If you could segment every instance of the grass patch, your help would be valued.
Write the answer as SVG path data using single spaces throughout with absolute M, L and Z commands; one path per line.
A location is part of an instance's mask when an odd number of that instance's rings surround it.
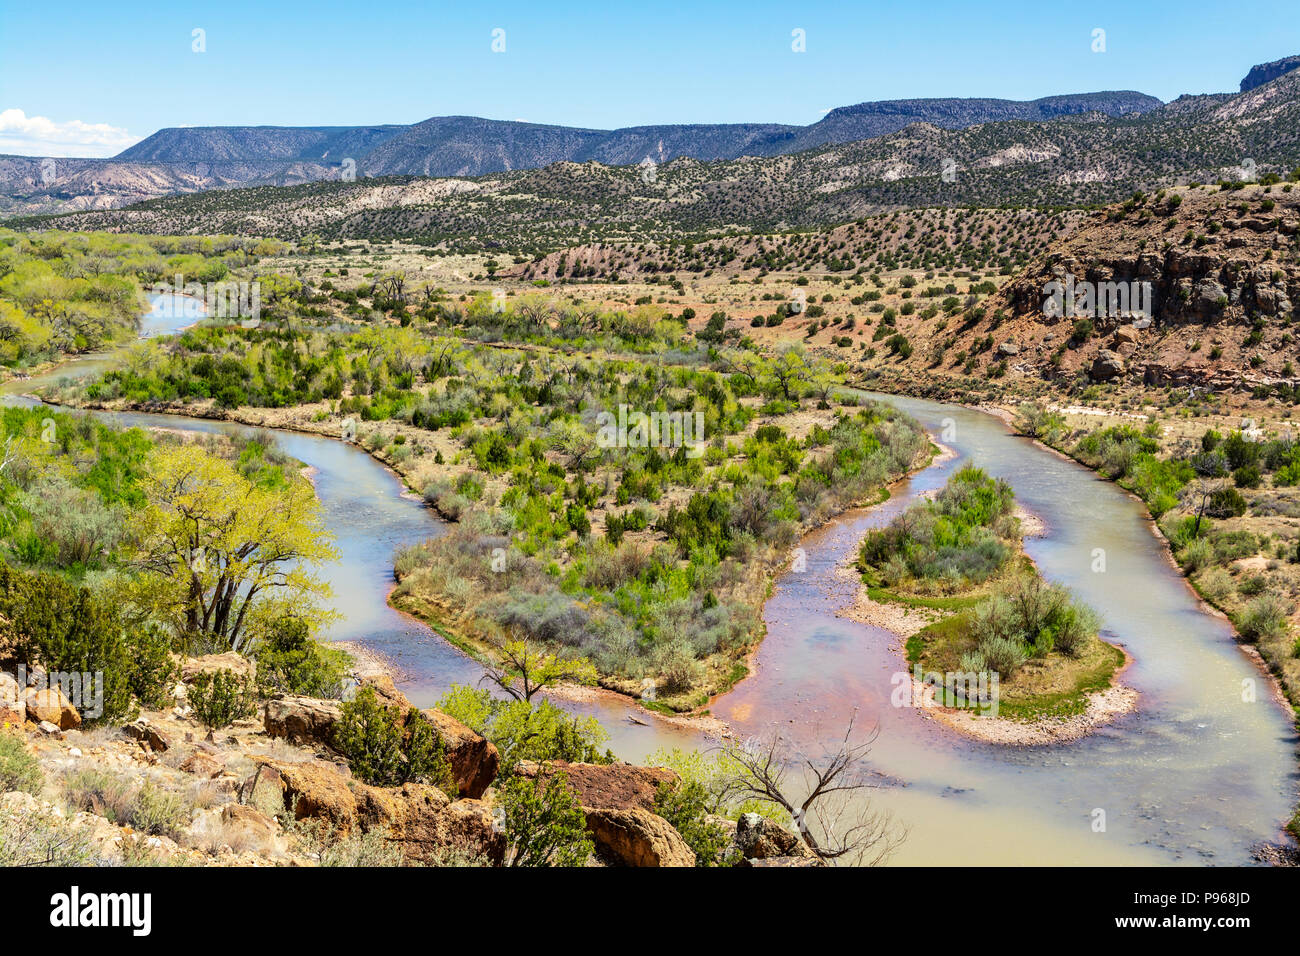
M 1077 657 L 1054 651 L 1027 660 L 1010 679 L 1000 681 L 998 717 L 1024 721 L 1080 715 L 1086 708 L 1088 695 L 1109 687 L 1124 658 L 1122 649 L 1093 637 Z M 975 648 L 966 613 L 954 615 L 929 626 L 908 640 L 907 649 L 909 663 L 926 671 L 948 672 L 962 670 L 961 657 Z

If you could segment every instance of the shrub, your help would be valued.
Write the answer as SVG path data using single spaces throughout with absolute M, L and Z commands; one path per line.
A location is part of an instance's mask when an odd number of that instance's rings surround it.
M 1213 517 L 1222 519 L 1244 515 L 1247 509 L 1247 501 L 1236 488 L 1225 488 L 1217 491 L 1212 495 L 1205 509 L 1205 513 Z
M 1286 601 L 1276 594 L 1264 594 L 1251 601 L 1242 613 L 1237 623 L 1240 631 L 1245 638 L 1254 641 L 1284 637 L 1287 630 L 1287 620 L 1291 610 Z
M 40 794 L 43 784 L 43 777 L 37 757 L 28 751 L 23 733 L 19 730 L 0 732 L 0 792 L 20 791 L 35 795 Z
M 1198 589 L 1211 604 L 1219 605 L 1232 595 L 1235 585 L 1231 576 L 1225 569 L 1218 567 L 1210 567 L 1197 580 Z
M 230 726 L 236 720 L 248 717 L 256 712 L 256 694 L 251 678 L 238 676 L 232 670 L 220 670 L 210 673 L 202 673 L 195 675 L 187 690 L 187 698 L 197 719 L 211 731 Z
M 612 763 L 614 758 L 608 750 L 601 750 L 609 735 L 594 717 L 572 715 L 543 699 L 535 705 L 525 701 L 496 699 L 485 689 L 454 685 L 437 704 L 437 709 L 455 718 L 493 743 L 499 750 L 501 773 L 507 776 L 522 760 L 547 761 L 558 760 L 587 763 Z
M 712 867 L 726 865 L 725 855 L 730 842 L 729 834 L 724 827 L 710 819 L 710 795 L 699 781 L 679 781 L 673 784 L 661 783 L 657 788 L 654 803 L 654 811 L 670 823 L 696 855 L 696 867 Z
M 322 698 L 341 698 L 349 668 L 349 658 L 343 651 L 323 646 L 311 638 L 307 623 L 299 617 L 287 616 L 274 622 L 257 647 L 258 676 L 265 692 L 280 692 Z
M 1238 488 L 1258 488 L 1263 480 L 1258 464 L 1249 464 L 1236 469 L 1232 475 L 1234 483 Z
M 177 839 L 187 828 L 191 819 L 191 808 L 179 794 L 164 790 L 150 782 L 146 782 L 135 794 L 128 807 L 126 823 L 140 832 L 151 835 L 165 835 Z
M 513 867 L 582 867 L 594 850 L 587 833 L 584 815 L 564 773 L 553 773 L 544 778 L 540 775 L 534 778 L 515 777 L 500 791 L 499 804 L 503 812 L 507 849 L 506 864 Z
M 1083 651 L 1100 626 L 1096 614 L 1088 607 L 1074 600 L 1068 589 L 1059 585 L 1045 583 L 1035 575 L 1028 573 L 1001 587 L 986 601 L 971 611 L 967 618 L 968 632 L 974 641 L 976 652 L 985 658 L 989 667 L 1006 676 L 1013 674 L 1026 660 L 1031 649 L 1042 655 L 1055 649 L 1075 657 Z
M 1013 675 L 1025 662 L 1027 655 L 1022 646 L 1017 642 L 1003 637 L 996 637 L 980 641 L 977 652 L 984 658 L 987 667 L 1005 679 Z
M 0 814 L 0 867 L 26 867 L 33 866 L 60 867 L 102 865 L 106 862 L 100 857 L 93 844 L 88 830 L 74 827 L 66 821 L 42 818 L 35 811 Z
M 1025 402 L 1020 404 L 1015 420 L 1015 428 L 1026 436 L 1048 442 L 1061 432 L 1065 424 L 1063 416 L 1058 413 L 1049 411 L 1039 404 L 1032 402 Z
M 341 718 L 335 730 L 334 745 L 348 760 L 354 774 L 365 782 L 379 786 L 394 786 L 409 781 L 429 783 L 454 796 L 456 788 L 442 744 L 432 724 L 413 707 L 403 717 L 396 709 L 382 706 L 372 687 L 363 687 L 354 699 L 343 704 Z
M 39 662 L 49 671 L 103 674 L 103 710 L 97 721 L 120 722 L 133 716 L 132 681 L 138 670 L 137 660 L 115 607 L 86 587 L 72 584 L 56 575 L 43 572 L 28 573 L 0 563 L 0 615 L 7 619 L 18 638 L 11 651 L 16 660 L 28 663 Z
M 177 838 L 190 826 L 192 806 L 179 794 L 165 790 L 149 779 L 139 786 L 120 774 L 96 769 L 71 772 L 62 782 L 64 795 L 70 807 L 95 813 L 121 826 L 130 826 L 143 833 Z
M 170 701 L 173 689 L 181 671 L 172 653 L 172 637 L 165 628 L 154 622 L 147 622 L 142 626 L 129 630 L 127 638 L 128 649 L 133 663 L 129 677 L 130 690 L 141 704 L 152 709 L 161 709 Z
M 1213 558 L 1213 549 L 1209 541 L 1202 537 L 1193 539 L 1184 546 L 1177 554 L 1179 562 L 1188 574 L 1192 574 L 1210 564 Z
M 395 867 L 404 865 L 405 857 L 398 845 L 391 841 L 387 832 L 377 828 L 362 833 L 356 826 L 343 832 L 322 820 L 307 819 L 294 823 L 291 828 L 298 841 L 299 848 L 323 867 Z

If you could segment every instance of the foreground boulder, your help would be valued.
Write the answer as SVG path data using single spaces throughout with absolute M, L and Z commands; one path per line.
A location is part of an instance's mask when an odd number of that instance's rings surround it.
M 437 864 L 458 860 L 481 859 L 496 865 L 505 857 L 505 835 L 494 827 L 491 810 L 483 801 L 466 799 L 453 801 L 435 786 L 413 783 L 388 788 L 374 787 L 357 782 L 340 769 L 320 762 L 290 763 L 269 758 L 257 758 L 257 771 L 241 786 L 240 801 L 263 811 L 283 812 L 292 820 L 318 820 L 340 832 L 380 830 L 410 861 Z
M 45 688 L 30 688 L 25 692 L 24 701 L 27 718 L 36 722 L 47 722 L 62 730 L 75 729 L 81 726 L 81 716 L 59 687 L 54 686 Z
M 294 764 L 268 758 L 255 758 L 258 768 L 243 784 L 240 794 L 241 802 L 263 809 L 282 808 L 292 820 L 319 819 L 341 830 L 351 829 L 357 819 L 357 799 L 348 784 L 350 780 L 337 770 L 321 764 L 301 763 Z
M 24 690 L 19 688 L 16 680 L 9 674 L 0 672 L 0 728 L 21 728 L 27 719 L 25 696 Z
M 284 738 L 293 743 L 330 745 L 336 724 L 342 715 L 341 704 L 337 701 L 294 695 L 284 695 L 267 701 L 264 714 L 264 727 L 268 736 Z
M 495 827 L 491 810 L 487 804 L 477 799 L 452 800 L 434 786 L 409 783 L 397 788 L 364 788 L 358 803 L 360 825 L 364 830 L 381 829 L 409 860 L 429 865 L 436 865 L 480 859 L 499 866 L 505 857 L 506 835 Z
M 475 799 L 479 799 L 492 783 L 498 772 L 500 760 L 497 748 L 489 741 L 453 717 L 433 709 L 427 709 L 420 712 L 421 717 L 432 723 L 443 745 L 460 796 Z
M 499 769 L 499 753 L 493 744 L 456 719 L 439 711 L 427 709 L 417 712 L 419 718 L 432 724 L 442 743 L 460 796 L 475 799 L 480 798 L 492 783 Z M 269 736 L 283 738 L 295 743 L 332 746 L 336 726 L 342 715 L 341 702 L 293 695 L 282 695 L 267 702 L 264 713 L 264 729 Z M 366 686 L 373 687 L 380 703 L 399 712 L 404 721 L 412 709 L 408 700 L 385 678 L 367 678 Z
M 817 860 L 816 856 L 800 837 L 756 813 L 742 814 L 736 825 L 735 844 L 745 860 L 761 860 L 783 858 L 799 858 Z
M 595 764 L 554 761 L 543 765 L 530 761 L 522 761 L 517 771 L 518 775 L 531 779 L 540 777 L 544 780 L 557 773 L 564 773 L 569 787 L 573 790 L 583 808 L 620 809 L 640 809 L 653 812 L 656 790 L 661 783 L 674 783 L 679 779 L 677 773 L 667 768 L 637 766 L 625 764 Z
M 598 808 L 584 809 L 587 829 L 593 837 L 598 857 L 608 863 L 633 867 L 694 867 L 697 857 L 678 832 L 663 818 L 647 810 L 639 808 L 620 809 Z
M 659 785 L 676 783 L 678 775 L 670 769 L 622 764 L 605 765 L 556 761 L 544 764 L 524 760 L 518 767 L 517 774 L 525 778 L 544 781 L 559 773 L 564 774 L 568 786 L 575 793 L 585 817 L 586 827 L 595 844 L 597 857 L 607 864 L 640 867 L 695 866 L 695 854 L 669 822 L 653 812 L 656 792 Z

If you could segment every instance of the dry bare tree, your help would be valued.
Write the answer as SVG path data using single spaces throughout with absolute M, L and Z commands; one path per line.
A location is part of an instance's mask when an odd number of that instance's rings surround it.
M 872 809 L 865 793 L 875 787 L 865 776 L 866 759 L 879 731 L 875 728 L 855 739 L 856 710 L 837 746 L 817 760 L 794 752 L 791 744 L 776 731 L 764 738 L 723 745 L 723 763 L 734 769 L 722 785 L 726 800 L 754 799 L 784 808 L 791 816 L 801 840 L 819 859 L 867 866 L 881 864 L 905 838 L 905 830 L 894 822 L 889 814 Z
M 1231 487 L 1231 482 L 1222 477 L 1198 476 L 1178 493 L 1186 507 L 1195 512 L 1195 523 L 1193 531 L 1193 537 L 1199 536 L 1202 520 L 1215 496 Z

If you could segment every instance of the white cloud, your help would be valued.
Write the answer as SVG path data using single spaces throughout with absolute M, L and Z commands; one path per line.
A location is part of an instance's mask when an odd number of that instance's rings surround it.
M 142 139 L 130 134 L 126 129 L 102 123 L 87 123 L 77 120 L 58 122 L 42 116 L 27 116 L 23 110 L 15 108 L 0 110 L 0 153 L 36 156 L 65 157 L 104 157 L 114 155 Z

